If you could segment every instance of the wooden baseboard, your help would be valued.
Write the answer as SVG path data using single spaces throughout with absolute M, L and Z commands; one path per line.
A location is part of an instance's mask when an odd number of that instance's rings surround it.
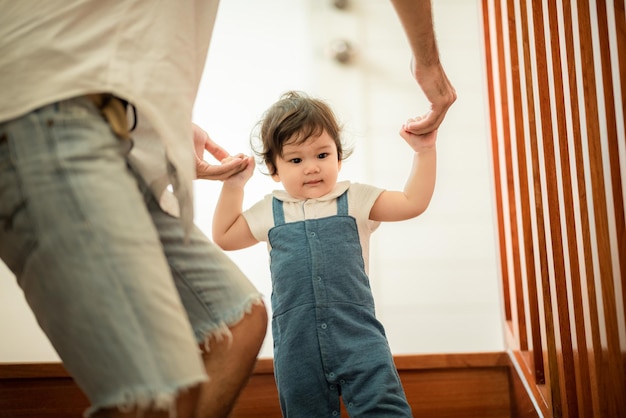
M 532 408 L 533 403 L 527 398 L 529 394 L 519 387 L 518 376 L 508 352 L 472 353 L 417 355 L 399 355 L 394 357 L 403 384 L 415 416 L 425 416 L 433 418 L 541 418 Z M 62 418 L 79 417 L 88 406 L 88 401 L 60 363 L 39 364 L 0 364 L 0 418 Z M 271 359 L 259 359 L 247 385 L 243 391 L 230 418 L 281 418 Z M 344 410 L 342 416 L 348 417 Z
M 89 404 L 87 399 L 60 363 L 28 363 L 24 364 L 0 364 L 0 418 L 76 418 L 80 417 Z

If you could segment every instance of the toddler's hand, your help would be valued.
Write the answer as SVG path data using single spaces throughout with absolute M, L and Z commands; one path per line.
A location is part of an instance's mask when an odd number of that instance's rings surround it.
M 416 117 L 408 119 L 406 123 L 402 125 L 400 132 L 400 136 L 408 143 L 415 152 L 420 152 L 429 150 L 435 148 L 437 133 L 437 129 L 424 134 L 416 134 L 410 129 L 410 125 L 423 119 L 420 115 Z
M 222 165 L 229 165 L 233 163 L 237 165 L 241 164 L 245 164 L 243 169 L 233 173 L 229 177 L 222 179 L 225 184 L 234 185 L 243 187 L 252 176 L 254 171 L 255 166 L 255 162 L 253 157 L 248 157 L 242 154 L 239 154 L 235 156 L 229 156 L 225 158 L 221 161 Z

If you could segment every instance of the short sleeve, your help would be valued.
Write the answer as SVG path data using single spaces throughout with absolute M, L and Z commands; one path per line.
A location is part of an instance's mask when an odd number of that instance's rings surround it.
M 357 183 L 351 183 L 348 193 L 349 199 L 349 209 L 350 215 L 354 217 L 360 225 L 367 226 L 370 232 L 374 231 L 380 224 L 380 222 L 369 220 L 369 215 L 372 207 L 384 189 L 365 184 Z
M 253 236 L 260 242 L 268 242 L 268 232 L 274 225 L 272 210 L 272 201 L 273 197 L 271 194 L 265 196 L 263 199 L 255 204 L 247 210 L 242 213 L 247 222 Z

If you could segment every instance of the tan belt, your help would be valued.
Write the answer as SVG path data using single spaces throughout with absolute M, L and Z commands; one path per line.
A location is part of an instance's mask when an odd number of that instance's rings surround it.
M 114 133 L 120 138 L 126 140 L 130 140 L 131 138 L 126 113 L 126 103 L 114 95 L 107 93 L 100 93 L 98 94 L 88 94 L 86 96 L 100 111 Z

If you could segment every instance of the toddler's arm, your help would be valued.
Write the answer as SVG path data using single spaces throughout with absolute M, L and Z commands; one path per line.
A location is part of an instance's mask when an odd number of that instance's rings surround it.
M 244 191 L 244 187 L 247 182 L 252 176 L 255 164 L 252 157 L 248 157 L 248 164 L 244 171 L 238 173 L 223 181 L 222 188 L 213 217 L 212 232 L 214 242 L 226 251 L 242 249 L 253 245 L 258 242 L 251 232 L 246 220 L 242 214 L 242 210 Z
M 414 151 L 413 160 L 413 166 L 403 191 L 383 191 L 374 204 L 370 212 L 370 219 L 377 221 L 400 221 L 416 217 L 425 211 L 430 202 L 434 189 L 436 174 L 436 141 L 437 129 L 425 135 L 414 135 L 408 128 L 409 124 L 421 118 L 415 118 L 408 121 L 402 127 L 400 135 L 411 147 Z

